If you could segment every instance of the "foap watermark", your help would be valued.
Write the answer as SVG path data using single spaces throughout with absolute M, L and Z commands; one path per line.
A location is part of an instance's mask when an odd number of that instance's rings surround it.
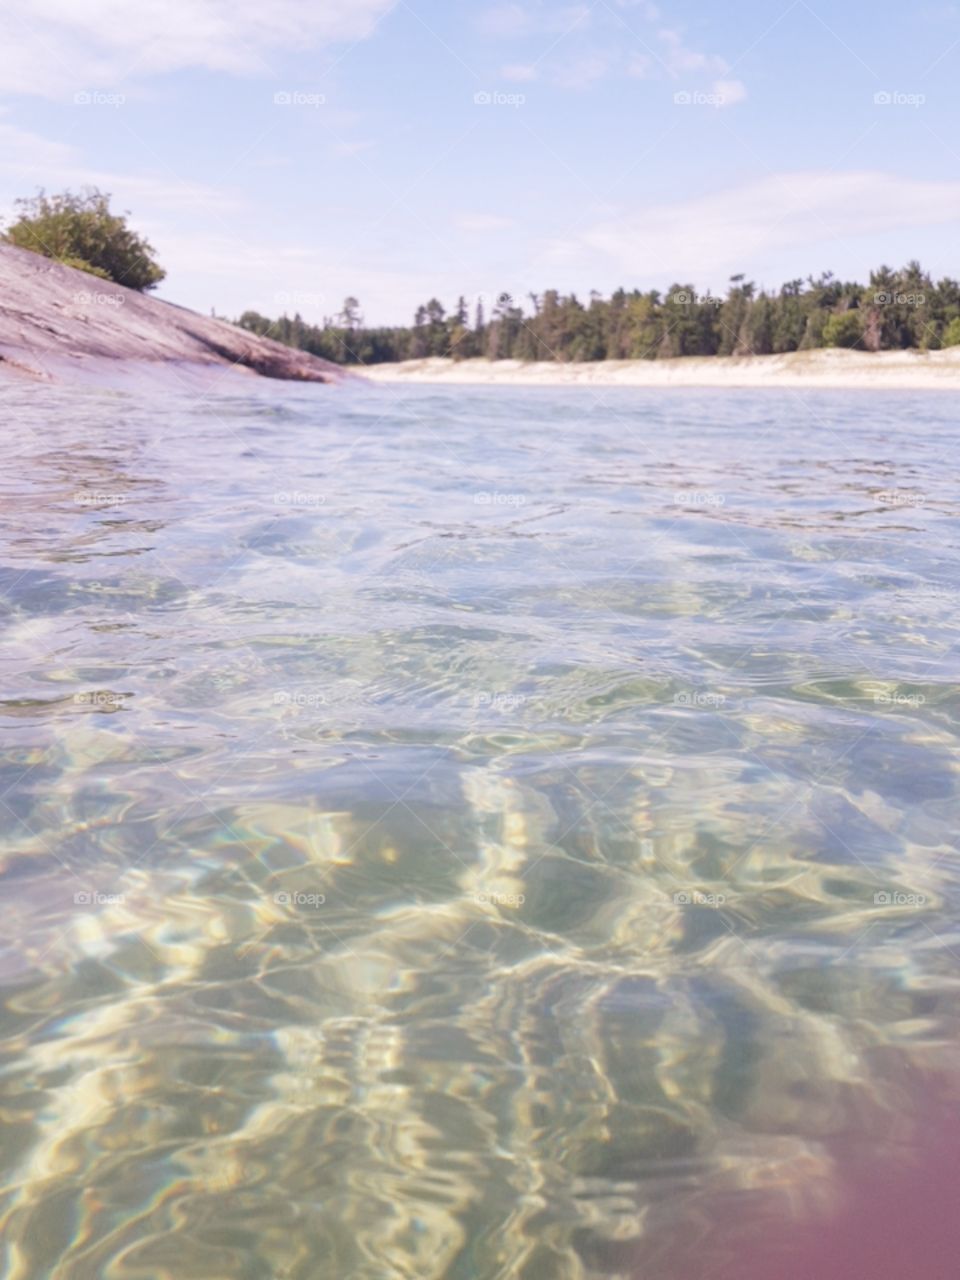
M 525 494 L 495 491 L 484 491 L 474 495 L 474 504 L 480 506 L 506 506 L 519 507 L 525 505 L 527 499 Z
M 277 491 L 273 496 L 274 505 L 293 508 L 319 508 L 326 504 L 326 495 L 315 492 L 296 490 Z
M 723 906 L 727 901 L 727 896 L 722 893 L 707 893 L 694 889 L 675 892 L 672 899 L 674 906 L 702 906 L 716 908 Z
M 909 907 L 913 908 L 925 906 L 928 900 L 925 894 L 919 893 L 907 893 L 895 890 L 877 891 L 873 896 L 874 905 L 882 906 Z
M 122 505 L 127 501 L 126 494 L 95 491 L 78 491 L 73 494 L 73 501 L 76 505 L 88 507 L 109 507 Z
M 497 90 L 490 91 L 482 90 L 473 95 L 474 106 L 502 106 L 516 108 L 524 106 L 527 100 L 526 95 L 519 93 L 508 93 Z
M 675 694 L 673 698 L 674 705 L 682 707 L 717 709 L 725 705 L 726 701 L 725 695 L 711 692 L 695 691 L 683 691 Z
M 726 500 L 724 494 L 708 491 L 679 491 L 674 494 L 674 505 L 689 507 L 723 507 Z
M 896 691 L 874 694 L 873 701 L 876 706 L 905 707 L 915 709 L 925 705 L 927 700 L 925 695 L 918 693 L 904 693 Z
M 89 691 L 77 693 L 72 697 L 75 705 L 107 711 L 115 711 L 121 709 L 124 705 L 125 695 L 107 691 Z
M 126 897 L 122 894 L 107 894 L 97 891 L 79 891 L 73 895 L 73 903 L 78 906 L 92 906 L 123 905 Z
M 114 293 L 81 291 L 73 295 L 74 304 L 80 306 L 108 306 L 119 307 L 124 305 L 125 299 L 122 295 Z
M 91 90 L 82 90 L 74 94 L 74 105 L 83 106 L 104 106 L 118 109 L 126 103 L 126 96 L 122 93 Z
M 273 98 L 273 104 L 277 106 L 285 106 L 318 108 L 326 104 L 326 97 L 323 93 L 294 90 L 281 90 L 274 93 Z
M 689 290 L 681 290 L 668 295 L 668 301 L 677 305 L 686 306 L 712 306 L 719 309 L 725 301 L 722 297 L 706 294 L 701 295 Z
M 314 708 L 327 705 L 327 698 L 324 693 L 295 690 L 279 690 L 274 693 L 272 700 L 274 706 L 309 708 Z
M 501 711 L 513 711 L 523 706 L 527 701 L 527 697 L 521 694 L 491 691 L 483 691 L 474 696 L 474 706 L 478 708 L 483 707 Z
M 476 295 L 476 304 L 483 308 L 484 312 L 488 317 L 497 312 L 502 312 L 514 309 L 522 309 L 526 305 L 534 305 L 534 289 L 514 289 L 501 289 L 493 293 L 481 293 Z
M 307 909 L 316 910 L 325 905 L 326 897 L 323 893 L 310 891 L 293 890 L 289 891 L 279 891 L 273 895 L 273 903 L 278 906 L 299 909 Z
M 515 909 L 524 905 L 526 898 L 523 893 L 505 893 L 493 891 L 489 892 L 477 892 L 474 900 L 480 905 L 488 905 Z
M 711 92 L 706 92 L 698 90 L 681 90 L 673 94 L 673 104 L 680 106 L 701 106 L 719 108 L 723 106 L 730 100 L 728 95 L 718 90 Z
M 923 506 L 926 501 L 926 495 L 914 492 L 902 490 L 884 490 L 876 493 L 876 500 L 880 505 L 898 508 L 904 507 L 915 508 Z
M 925 305 L 927 299 L 924 293 L 917 291 L 910 291 L 882 290 L 875 293 L 873 302 L 878 306 L 888 306 L 895 305 L 899 306 L 918 307 Z
M 283 308 L 298 308 L 305 307 L 320 308 L 326 305 L 327 299 L 325 294 L 317 292 L 289 291 L 279 291 L 272 296 L 275 306 Z
M 927 100 L 926 95 L 921 93 L 909 93 L 898 90 L 877 91 L 873 96 L 874 106 L 892 106 L 918 108 L 924 105 Z

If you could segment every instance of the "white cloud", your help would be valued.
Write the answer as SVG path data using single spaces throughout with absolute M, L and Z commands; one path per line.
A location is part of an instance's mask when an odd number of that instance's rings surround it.
M 688 280 L 703 284 L 717 281 L 731 272 L 771 263 L 771 271 L 801 248 L 812 267 L 826 261 L 838 241 L 854 241 L 951 222 L 960 218 L 960 181 L 930 181 L 900 178 L 883 172 L 791 172 L 757 180 L 743 186 L 681 202 L 651 206 L 631 216 L 601 223 L 577 239 L 555 243 L 552 256 L 559 263 L 581 261 L 593 251 L 594 263 L 646 282 L 655 277 Z
M 0 172 L 22 173 L 27 170 L 32 175 L 40 176 L 48 169 L 60 170 L 76 161 L 76 153 L 70 146 L 41 136 L 8 123 L 0 122 Z
M 678 75 L 684 72 L 700 72 L 722 74 L 729 70 L 729 65 L 723 58 L 696 50 L 687 45 L 681 32 L 677 30 L 661 29 L 658 36 L 663 47 L 662 62 L 671 75 Z
M 611 67 L 613 60 L 609 55 L 597 52 L 583 55 L 561 65 L 555 73 L 555 82 L 563 88 L 582 89 L 605 77 Z
M 496 36 L 513 36 L 527 33 L 531 27 L 531 19 L 527 11 L 520 4 L 505 4 L 491 8 L 480 15 L 477 24 L 484 33 Z
M 236 208 L 236 202 L 229 194 L 204 184 L 162 177 L 125 175 L 85 165 L 76 149 L 4 122 L 0 124 L 0 198 L 6 196 L 5 204 L 10 204 L 14 198 L 31 194 L 39 187 L 50 187 L 49 174 L 56 173 L 56 185 L 76 188 L 95 186 L 115 196 L 114 207 L 121 208 L 129 204 L 134 208 L 196 213 L 205 210 L 216 215 L 229 213 Z
M 512 64 L 502 67 L 500 74 L 501 78 L 508 81 L 523 82 L 528 82 L 536 80 L 538 76 L 537 68 L 533 65 L 519 64 Z
M 441 275 L 395 265 L 396 252 L 383 253 L 363 266 L 353 252 L 345 254 L 342 242 L 320 247 L 264 237 L 261 226 L 238 230 L 238 204 L 232 196 L 197 184 L 172 182 L 167 177 L 131 177 L 84 167 L 73 149 L 0 122 L 0 213 L 13 212 L 12 201 L 44 182 L 43 165 L 53 166 L 66 186 L 94 184 L 115 194 L 114 209 L 133 209 L 132 225 L 152 242 L 168 275 L 157 295 L 206 314 L 213 305 L 219 314 L 235 317 L 250 307 L 271 316 L 298 309 L 312 323 L 338 311 L 345 297 L 352 294 L 376 306 L 376 314 L 397 323 L 408 322 L 417 299 L 451 292 L 450 282 Z
M 4 34 L 0 54 L 0 90 L 59 97 L 81 88 L 114 86 L 127 78 L 197 67 L 237 74 L 265 73 L 270 70 L 268 58 L 273 51 L 365 37 L 396 0 L 272 0 L 268 5 L 259 0 L 138 0 L 134 7 L 126 0 L 5 0 L 3 11 Z
M 713 85 L 713 93 L 718 98 L 720 107 L 728 107 L 744 101 L 748 96 L 746 88 L 740 80 L 716 80 Z
M 507 39 L 518 40 L 550 34 L 556 38 L 547 46 L 546 54 L 563 43 L 556 56 L 550 57 L 544 69 L 545 78 L 562 88 L 582 89 L 616 71 L 637 79 L 666 76 L 675 79 L 683 75 L 724 79 L 732 68 L 722 56 L 690 46 L 682 29 L 664 25 L 663 15 L 658 6 L 646 0 L 613 0 L 618 8 L 625 11 L 621 18 L 608 4 L 549 6 L 541 0 L 529 0 L 524 4 L 509 1 L 487 9 L 477 18 L 477 24 L 486 35 Z M 504 79 L 534 79 L 537 73 L 537 62 L 512 64 L 502 69 Z M 723 80 L 728 91 L 725 106 L 744 99 L 747 91 L 739 81 Z M 589 32 L 594 48 L 585 50 L 582 43 Z M 600 46 L 601 33 L 608 37 Z
M 586 4 L 578 4 L 555 7 L 545 5 L 536 1 L 525 6 L 517 3 L 500 4 L 486 10 L 477 17 L 476 24 L 484 34 L 497 37 L 518 37 L 541 33 L 562 35 L 577 29 L 585 29 L 591 22 L 593 7 Z

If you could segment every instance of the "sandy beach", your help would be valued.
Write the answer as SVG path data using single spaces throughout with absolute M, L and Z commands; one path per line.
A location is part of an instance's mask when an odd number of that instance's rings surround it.
M 960 347 L 934 352 L 900 351 L 873 353 L 836 349 L 822 349 L 772 356 L 684 358 L 677 359 L 573 363 L 432 359 L 368 366 L 361 371 L 368 379 L 387 383 L 566 386 L 573 385 L 661 388 L 675 387 L 887 389 L 911 389 L 960 390 Z

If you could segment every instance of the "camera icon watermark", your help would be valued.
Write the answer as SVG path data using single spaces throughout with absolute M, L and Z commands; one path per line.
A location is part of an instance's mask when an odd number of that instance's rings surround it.
M 283 90 L 273 93 L 273 104 L 277 106 L 288 106 L 318 108 L 326 104 L 326 97 L 323 93 L 289 90 Z
M 905 693 L 896 692 L 892 693 L 877 693 L 873 699 L 875 705 L 880 706 L 906 707 L 916 709 L 924 705 L 927 700 L 925 695 L 917 693 Z
M 679 290 L 667 296 L 667 300 L 675 305 L 688 306 L 698 305 L 718 308 L 723 305 L 724 299 L 718 296 L 707 294 L 701 295 L 689 290 Z
M 725 505 L 726 499 L 724 494 L 707 491 L 680 491 L 675 493 L 673 498 L 675 505 L 689 507 L 721 507 Z
M 500 289 L 496 291 L 478 293 L 475 297 L 476 303 L 483 308 L 488 316 L 493 313 L 523 308 L 525 298 L 529 300 L 535 288 L 516 288 Z
M 124 305 L 126 299 L 120 294 L 100 292 L 79 291 L 72 296 L 74 304 L 80 306 L 110 306 L 119 307 Z
M 681 691 L 674 695 L 673 702 L 674 706 L 683 707 L 717 709 L 724 706 L 727 700 L 725 695 L 711 692 L 695 691 Z
M 527 100 L 526 95 L 519 93 L 507 93 L 500 91 L 491 91 L 483 90 L 473 94 L 473 104 L 479 106 L 503 106 L 517 108 L 524 106 Z
M 916 307 L 922 307 L 926 302 L 926 294 L 915 291 L 906 292 L 881 290 L 874 294 L 874 303 L 878 306 L 887 306 L 894 305 Z
M 296 490 L 277 491 L 273 496 L 273 505 L 294 508 L 315 509 L 324 506 L 327 500 L 326 495 L 315 492 Z
M 672 900 L 675 906 L 702 906 L 716 908 L 723 906 L 727 901 L 726 895 L 721 893 L 704 893 L 698 890 L 687 890 L 674 893 Z
M 327 699 L 325 694 L 316 691 L 284 690 L 278 690 L 273 695 L 272 702 L 274 706 L 289 706 L 305 708 L 313 708 L 327 705 Z
M 475 896 L 475 901 L 480 905 L 489 905 L 514 909 L 523 906 L 527 898 L 523 893 L 479 892 Z
M 906 93 L 898 90 L 874 92 L 873 98 L 874 106 L 903 106 L 913 108 L 918 108 L 924 105 L 927 100 L 926 95 L 919 93 Z
M 124 695 L 106 691 L 89 691 L 75 694 L 72 699 L 75 705 L 84 706 L 106 711 L 115 711 L 121 709 L 124 705 Z
M 474 707 L 487 707 L 501 711 L 513 711 L 523 706 L 527 701 L 527 696 L 520 694 L 503 692 L 485 691 L 474 695 Z
M 126 103 L 126 96 L 120 93 L 86 90 L 82 90 L 75 93 L 73 99 L 74 105 L 83 106 L 103 106 L 118 108 Z
M 77 491 L 71 498 L 76 505 L 87 507 L 110 507 L 123 505 L 127 501 L 126 494 L 91 491 Z
M 296 890 L 292 891 L 279 891 L 273 895 L 272 902 L 278 906 L 295 909 L 318 909 L 326 904 L 326 897 L 323 893 Z
M 927 896 L 921 893 L 906 893 L 899 891 L 879 891 L 873 895 L 874 904 L 880 906 L 915 907 L 922 907 L 928 902 Z
M 519 507 L 525 505 L 527 499 L 525 494 L 494 491 L 490 492 L 484 491 L 474 495 L 474 504 L 481 506 L 506 506 Z
M 303 307 L 318 308 L 326 305 L 327 299 L 323 293 L 315 292 L 287 291 L 283 290 L 275 293 L 273 297 L 275 305 L 282 308 L 299 308 Z
M 715 91 L 710 93 L 697 90 L 680 90 L 673 94 L 673 104 L 680 106 L 703 106 L 715 108 L 719 108 L 725 105 L 729 99 L 727 95 L 719 91 Z
M 917 508 L 924 505 L 926 501 L 926 495 L 909 491 L 899 490 L 883 490 L 876 493 L 876 501 L 882 505 L 893 507 L 906 507 Z

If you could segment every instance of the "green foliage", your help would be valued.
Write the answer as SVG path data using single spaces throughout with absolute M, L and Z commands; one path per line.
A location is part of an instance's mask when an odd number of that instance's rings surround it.
M 339 317 L 318 326 L 305 324 L 299 316 L 273 321 L 250 312 L 241 317 L 239 325 L 332 360 L 353 364 L 378 363 L 436 356 L 551 361 L 633 360 L 696 356 L 782 353 L 828 346 L 877 350 L 960 345 L 960 284 L 948 278 L 935 284 L 915 261 L 898 272 L 883 266 L 871 275 L 869 286 L 838 281 L 831 273 L 786 283 L 776 294 L 762 291 L 741 276 L 732 277 L 725 297 L 697 293 L 691 284 L 673 284 L 667 292 L 618 289 L 608 300 L 592 293 L 586 306 L 577 296 L 552 290 L 530 296 L 531 311 L 508 294 L 499 294 L 490 311 L 479 302 L 472 327 L 464 297 L 450 315 L 436 298 L 418 308 L 411 328 L 362 328 L 357 300 L 349 298 Z
M 67 192 L 49 196 L 41 190 L 36 197 L 16 201 L 18 217 L 6 230 L 3 237 L 7 242 L 141 292 L 155 287 L 167 273 L 156 263 L 152 246 L 127 225 L 127 215 L 112 214 L 109 207 L 110 196 L 90 187 L 80 194 Z
M 831 314 L 824 325 L 822 335 L 824 345 L 828 347 L 853 348 L 862 344 L 863 326 L 859 311 L 849 310 L 844 312 Z
M 95 266 L 81 258 L 72 256 L 69 256 L 57 259 L 62 264 L 95 276 L 109 282 L 111 278 L 107 272 L 101 268 Z

